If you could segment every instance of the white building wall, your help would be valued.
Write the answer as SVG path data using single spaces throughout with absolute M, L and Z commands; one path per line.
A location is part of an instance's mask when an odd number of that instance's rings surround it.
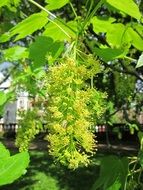
M 16 106 L 16 102 L 14 102 L 6 104 L 5 108 L 4 109 L 3 121 L 5 125 L 6 124 L 7 125 L 11 123 L 16 123 L 16 116 L 17 112 L 16 114 L 17 111 Z
M 26 92 L 21 92 L 18 94 L 17 101 L 17 110 L 27 110 L 29 106 L 29 104 L 28 93 Z
M 7 124 L 17 123 L 17 120 L 21 119 L 20 118 L 18 114 L 19 111 L 23 111 L 28 109 L 29 108 L 29 104 L 28 93 L 26 92 L 21 92 L 23 93 L 19 93 L 17 97 L 17 100 L 14 102 L 6 104 L 5 109 L 4 107 L 4 111 L 3 118 L 1 118 L 0 123 L 5 123 L 3 124 L 9 125 Z

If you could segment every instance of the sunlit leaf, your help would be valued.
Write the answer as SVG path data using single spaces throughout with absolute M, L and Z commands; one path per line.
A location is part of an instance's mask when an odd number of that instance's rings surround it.
M 17 6 L 18 6 L 21 0 L 13 0 L 14 5 Z
M 58 9 L 64 6 L 65 5 L 70 1 L 68 0 L 57 0 L 59 1 L 55 0 L 45 0 L 46 3 L 48 3 L 48 6 L 45 6 L 49 9 L 47 10 L 53 10 Z
M 134 30 L 138 32 L 137 33 L 141 36 L 143 36 L 143 25 L 139 23 L 135 22 L 132 22 L 131 25 Z
M 48 21 L 47 14 L 46 14 L 43 12 L 39 13 L 36 13 L 31 15 L 27 18 L 21 22 L 19 23 L 14 27 L 10 30 L 7 36 L 5 36 L 5 34 L 0 37 L 0 41 L 4 41 L 8 40 L 13 36 L 17 35 L 15 39 L 15 41 L 25 37 L 28 35 L 29 35 L 45 26 L 45 25 Z
M 94 16 L 91 20 L 92 26 L 93 24 L 93 29 L 95 33 L 105 32 L 105 33 L 109 31 L 110 30 L 112 26 L 111 23 L 112 23 L 117 19 L 110 17 L 104 17 Z
M 0 160 L 3 159 L 4 159 L 10 156 L 9 150 L 5 148 L 5 147 L 1 142 L 0 145 Z
M 5 103 L 7 99 L 6 94 L 2 91 L 0 91 L 0 106 L 4 104 Z
M 25 50 L 28 50 L 24 47 L 18 46 L 14 46 L 16 47 L 12 47 L 8 49 L 3 50 L 3 55 L 4 53 L 5 60 L 11 61 L 15 61 L 20 59 L 24 59 L 28 57 L 28 51 Z
M 8 41 L 10 39 L 10 35 L 9 32 L 8 32 L 4 33 L 4 34 L 0 36 L 0 43 L 2 43 Z
M 134 31 L 132 27 L 129 27 L 127 31 L 127 33 L 130 38 L 130 40 L 133 46 L 139 50 L 143 51 L 143 41 L 142 36 L 140 36 L 135 30 Z
M 61 28 L 59 28 L 56 24 L 52 23 L 48 23 L 46 26 L 46 28 L 43 34 L 45 36 L 51 37 L 53 40 L 58 41 L 66 41 L 64 40 L 70 41 L 72 37 L 73 39 L 76 38 L 77 24 L 75 21 L 71 21 L 67 23 L 64 23 L 68 25 L 66 26 L 62 23 L 56 20 L 55 19 L 55 23 L 57 23 Z M 71 28 L 66 27 L 68 26 Z M 62 28 L 62 30 L 60 29 Z
M 18 6 L 21 0 L 12 0 L 14 1 L 8 0 L 1 0 L 0 3 L 0 7 L 5 6 L 6 6 L 10 7 L 10 4 L 16 6 Z
M 29 163 L 29 154 L 26 152 L 22 152 L 10 157 L 6 157 L 5 159 L 0 160 L 0 186 L 3 185 L 11 183 L 18 178 L 23 174 L 25 173 L 25 170 Z
M 110 4 L 112 6 L 121 11 L 122 11 L 128 15 L 130 15 L 132 17 L 140 20 L 142 16 L 137 5 L 134 1 L 135 0 L 106 0 L 106 2 Z
M 126 26 L 120 23 L 116 24 L 112 24 L 111 28 L 107 33 L 106 38 L 107 36 L 107 42 L 108 42 L 110 46 L 114 48 L 115 47 L 119 48 L 124 44 L 128 43 L 130 40 L 130 38 L 128 36 L 126 30 L 127 32 Z
M 0 1 L 0 7 L 4 6 L 9 4 L 9 0 L 4 0 Z

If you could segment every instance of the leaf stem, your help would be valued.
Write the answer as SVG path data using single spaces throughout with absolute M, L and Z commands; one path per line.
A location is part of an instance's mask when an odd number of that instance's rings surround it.
M 51 16 L 56 19 L 58 17 L 52 13 L 38 3 L 33 0 L 30 0 L 28 1 L 35 5 L 39 8 L 46 12 Z
M 143 171 L 141 167 L 139 172 L 138 179 L 138 184 L 141 184 L 140 180 L 142 172 Z
M 106 0 L 100 0 L 97 4 L 93 10 L 94 11 L 90 11 L 92 12 L 88 15 L 90 16 L 87 16 L 86 20 L 85 20 L 83 28 L 84 27 L 85 29 L 91 17 L 93 17 L 96 12 L 99 8 L 100 6 L 101 8 L 101 6 L 104 2 Z M 90 7 L 90 9 L 91 9 L 91 8 Z
M 60 25 L 53 21 L 54 20 L 49 19 L 49 21 L 56 25 L 64 34 L 67 34 L 65 35 L 71 39 L 71 37 Z
M 78 17 L 78 16 L 71 2 L 69 2 L 69 6 L 70 5 L 73 12 L 76 18 Z
M 87 14 L 85 20 L 85 24 L 88 19 L 89 14 L 90 16 L 90 12 L 92 8 L 93 4 L 93 0 L 91 0 L 91 1 Z M 87 8 L 87 5 L 86 6 Z
M 137 62 L 137 60 L 127 56 L 123 57 L 131 61 L 136 62 Z
M 93 89 L 94 86 L 93 75 L 91 77 L 91 88 Z

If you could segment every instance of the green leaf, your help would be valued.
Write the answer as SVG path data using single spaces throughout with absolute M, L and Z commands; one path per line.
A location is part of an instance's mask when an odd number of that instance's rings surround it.
M 9 30 L 13 27 L 13 24 L 12 24 L 7 21 L 3 22 L 1 22 L 0 25 L 0 34 L 3 34 Z
M 76 38 L 77 24 L 75 21 L 71 21 L 67 23 L 64 24 L 56 20 L 53 21 L 56 23 L 48 23 L 46 26 L 46 28 L 44 32 L 43 33 L 44 36 L 47 36 L 52 38 L 53 40 L 58 41 L 65 41 L 65 40 L 69 41 L 71 40 L 70 37 L 74 38 L 72 39 Z M 62 29 L 62 30 L 56 25 L 57 23 Z M 72 28 L 71 29 L 67 27 L 68 26 Z M 67 36 L 65 33 L 65 32 L 68 34 Z M 67 24 L 67 26 L 65 25 Z M 62 31 L 63 30 L 65 31 Z
M 35 67 L 43 66 L 46 62 L 47 59 L 51 57 L 53 61 L 61 54 L 64 48 L 64 44 L 61 42 L 54 42 L 53 39 L 45 36 L 39 36 L 41 37 L 37 37 L 34 43 L 31 44 L 29 50 L 29 58 L 34 61 L 34 66 L 35 64 L 34 68 Z
M 142 16 L 137 5 L 134 1 L 135 0 L 106 0 L 106 2 L 110 4 L 110 5 L 123 12 L 130 16 L 139 20 L 140 20 Z
M 24 59 L 28 57 L 28 52 L 27 50 L 26 52 L 27 48 L 19 46 L 14 46 L 16 47 L 12 47 L 8 49 L 6 49 L 2 51 L 4 55 L 5 59 L 5 60 L 12 61 L 16 61 L 20 59 Z
M 23 174 L 25 173 L 25 168 L 28 166 L 29 162 L 29 154 L 26 152 L 21 152 L 23 153 L 19 153 L 13 156 L 0 160 L 0 186 L 3 185 L 11 183 L 18 178 Z
M 143 65 L 143 53 L 142 53 L 139 58 L 137 63 L 136 68 L 142 67 Z
M 112 26 L 111 23 L 112 23 L 117 19 L 115 19 L 111 17 L 106 17 L 94 16 L 91 20 L 92 26 L 93 24 L 93 29 L 95 33 L 105 32 L 105 33 L 109 31 L 110 30 Z
M 117 179 L 114 184 L 110 186 L 107 190 L 120 190 L 121 186 L 121 184 Z
M 138 137 L 140 142 L 140 148 L 143 152 L 143 132 L 139 131 L 138 133 Z
M 8 32 L 4 33 L 4 34 L 0 36 L 0 43 L 2 43 L 8 41 L 10 39 L 10 35 L 9 32 Z
M 124 189 L 124 187 L 126 179 L 128 172 L 128 159 L 126 158 L 119 159 L 117 156 L 106 156 L 108 157 L 104 157 L 101 161 L 101 166 L 99 178 L 96 181 L 92 188 L 92 190 L 97 190 L 99 188 L 103 188 L 101 189 L 106 190 L 111 187 L 118 181 L 118 187 L 120 183 L 121 185 L 121 189 Z
M 9 40 L 11 37 L 17 35 L 15 39 L 15 41 L 23 38 L 27 36 L 28 35 L 29 35 L 45 26 L 45 25 L 48 21 L 47 14 L 43 12 L 39 13 L 36 13 L 31 15 L 27 18 L 21 22 L 16 25 L 16 26 L 11 29 L 7 35 L 5 34 L 0 37 L 0 40 L 1 42 Z
M 124 57 L 125 53 L 123 49 L 119 49 L 105 48 L 99 48 L 101 49 L 94 47 L 94 50 L 95 54 L 99 56 L 102 60 L 106 62 L 111 61 L 118 58 Z
M 14 1 L 8 0 L 1 0 L 0 5 L 0 7 L 4 6 L 8 6 L 10 9 L 10 4 L 15 5 L 13 6 L 18 6 L 21 0 L 12 0 Z
M 127 33 L 133 46 L 138 49 L 138 50 L 143 51 L 143 40 L 141 36 L 134 30 L 133 29 L 132 27 L 129 27 L 127 31 Z
M 4 0 L 0 1 L 0 7 L 4 6 L 9 4 L 9 0 Z
M 107 43 L 108 42 L 110 46 L 114 48 L 114 47 L 119 48 L 123 45 L 125 45 L 130 42 L 130 39 L 128 35 L 127 34 L 127 30 L 126 26 L 122 25 L 124 24 L 118 23 L 116 24 L 112 24 L 110 29 L 107 33 L 106 35 L 107 39 Z
M 8 149 L 6 149 L 4 145 L 0 142 L 0 160 L 3 159 L 4 159 L 10 156 L 10 153 Z
M 118 167 L 117 162 L 117 158 L 113 157 L 106 157 L 102 159 L 101 164 L 100 176 L 99 177 L 95 183 L 92 189 L 93 190 L 95 190 L 99 188 L 99 187 L 103 187 L 103 190 L 105 190 L 109 187 L 116 181 L 119 176 L 118 172 L 116 171 L 118 170 L 117 167 Z
M 17 12 L 17 6 L 19 6 L 21 0 L 3 0 L 2 2 L 1 0 L 0 7 L 4 6 L 8 6 L 6 7 L 12 12 Z
M 0 91 L 0 106 L 4 104 L 5 103 L 7 99 L 6 94 L 2 91 Z
M 50 64 L 54 64 L 53 63 L 62 53 L 64 49 L 64 43 L 62 42 L 58 42 L 58 41 L 54 43 L 53 43 L 48 52 L 46 55 L 47 60 L 48 58 L 48 63 Z
M 53 10 L 61 8 L 69 2 L 69 0 L 57 0 L 59 1 L 55 0 L 45 0 L 46 3 L 48 3 L 48 6 L 46 6 L 48 10 Z
M 143 168 L 143 151 L 142 150 L 140 151 L 138 156 L 141 167 Z
M 14 5 L 17 6 L 19 5 L 21 0 L 13 0 Z
M 132 21 L 131 25 L 134 30 L 141 36 L 143 36 L 143 25 L 141 23 L 133 22 Z
M 29 58 L 35 62 L 33 63 L 37 66 L 43 66 L 45 64 L 46 60 L 46 54 L 50 48 L 53 43 L 53 40 L 50 38 L 43 36 L 39 36 L 41 37 L 37 37 L 34 43 L 31 44 L 29 48 Z
M 122 157 L 124 158 L 119 159 L 119 171 L 120 175 L 119 180 L 121 183 L 121 189 L 125 190 L 124 189 L 127 178 L 128 172 L 129 161 L 127 157 Z

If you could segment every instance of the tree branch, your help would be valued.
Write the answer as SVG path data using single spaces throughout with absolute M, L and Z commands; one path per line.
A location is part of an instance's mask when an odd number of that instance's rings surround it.
M 6 76 L 0 81 L 0 85 L 4 83 L 5 82 L 7 81 L 5 80 L 9 80 L 8 79 L 16 68 L 17 68 L 18 64 L 17 64 L 13 67 L 12 68 Z

